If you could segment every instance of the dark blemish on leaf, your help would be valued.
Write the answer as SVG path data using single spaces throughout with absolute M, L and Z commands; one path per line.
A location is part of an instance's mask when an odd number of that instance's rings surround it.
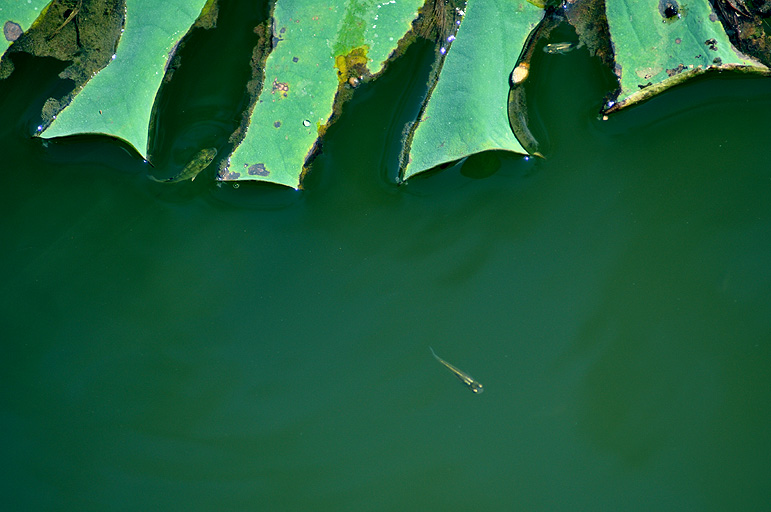
M 287 28 L 283 27 L 277 31 L 276 27 L 275 18 L 272 24 L 272 36 L 271 40 L 273 49 L 277 47 L 278 43 L 284 41 L 280 34 L 284 34 Z
M 295 63 L 297 63 L 299 61 L 298 57 L 293 57 L 292 61 Z
M 709 20 L 712 22 L 717 22 L 718 18 L 716 14 L 715 13 L 711 13 L 709 16 Z
M 681 63 L 676 67 L 671 69 L 667 69 L 666 72 L 669 77 L 674 76 L 686 70 L 688 68 Z
M 649 87 L 653 85 L 652 82 L 648 82 L 647 84 L 641 85 L 638 84 L 638 86 L 641 90 L 642 89 Z
M 281 124 L 281 122 L 279 121 L 275 121 L 274 123 L 274 127 L 276 128 L 280 128 Z
M 679 16 L 679 6 L 676 0 L 660 0 L 658 8 L 659 8 L 660 15 L 666 19 L 671 19 Z
M 278 91 L 282 97 L 286 98 L 288 94 L 289 88 L 288 83 L 283 82 L 279 82 L 277 78 L 274 78 L 272 85 L 272 89 L 271 93 L 274 94 Z
M 676 38 L 675 41 L 676 44 L 681 44 L 682 41 L 681 38 Z
M 614 73 L 619 79 L 622 78 L 622 74 L 623 70 L 622 66 L 616 62 L 614 65 Z
M 712 38 L 705 41 L 705 45 L 707 45 L 709 49 L 713 51 L 717 51 L 717 43 L 716 39 Z
M 9 20 L 5 22 L 3 30 L 5 39 L 11 42 L 16 41 L 23 33 L 22 29 L 20 25 Z
M 721 65 L 722 63 L 722 59 L 719 57 L 717 57 L 713 59 L 713 64 L 717 65 Z
M 240 173 L 232 171 L 220 171 L 218 174 L 218 178 L 220 181 L 227 180 L 235 180 L 239 178 L 240 177 Z
M 258 163 L 249 167 L 248 172 L 249 175 L 268 176 L 270 173 L 266 168 L 263 163 Z

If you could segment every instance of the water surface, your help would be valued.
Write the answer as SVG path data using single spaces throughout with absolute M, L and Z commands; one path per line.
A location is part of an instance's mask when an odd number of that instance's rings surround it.
M 537 120 L 548 128 L 549 150 L 544 161 L 491 152 L 397 186 L 398 134 L 416 106 L 399 86 L 420 90 L 421 56 L 414 54 L 412 64 L 393 67 L 380 83 L 362 86 L 333 129 L 301 193 L 265 186 L 216 184 L 206 179 L 171 187 L 147 180 L 148 167 L 127 148 L 95 136 L 44 145 L 25 136 L 25 118 L 6 101 L 2 144 L 0 314 L 4 350 L 0 365 L 4 502 L 14 510 L 598 510 L 764 510 L 769 502 L 771 318 L 771 167 L 765 154 L 771 109 L 769 81 L 708 76 L 604 122 L 596 118 L 609 79 L 583 49 L 534 61 Z M 428 346 L 484 383 L 486 393 L 475 396 L 433 360 Z M 170 155 L 196 131 L 187 117 L 162 136 Z M 208 112 L 197 121 L 203 126 L 228 117 Z

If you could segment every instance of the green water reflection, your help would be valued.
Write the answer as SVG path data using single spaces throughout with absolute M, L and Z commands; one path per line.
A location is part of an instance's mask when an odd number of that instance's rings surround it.
M 414 79 L 421 66 L 395 66 L 380 84 L 365 85 L 334 128 L 301 193 L 267 187 L 218 185 L 204 179 L 171 190 L 147 180 L 145 163 L 121 147 L 92 137 L 47 146 L 9 131 L 3 143 L 0 324 L 3 334 L 1 414 L 4 500 L 12 510 L 658 510 L 762 510 L 768 505 L 771 335 L 771 168 L 764 154 L 771 102 L 768 81 L 748 79 L 703 79 L 605 122 L 595 119 L 608 80 L 584 50 L 540 60 L 538 113 L 551 138 L 548 159 L 535 161 L 493 152 L 399 186 L 393 184 L 399 148 L 392 140 L 416 106 L 401 100 L 396 85 Z M 427 346 L 484 382 L 485 394 L 471 394 L 434 361 Z

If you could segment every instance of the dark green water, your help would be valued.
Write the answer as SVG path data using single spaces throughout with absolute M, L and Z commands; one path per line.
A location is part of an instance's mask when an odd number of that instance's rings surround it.
M 400 186 L 394 185 L 402 123 L 416 108 L 407 92 L 420 89 L 420 55 L 358 92 L 324 146 L 301 193 L 263 186 L 219 186 L 205 179 L 172 187 L 150 182 L 141 158 L 98 136 L 47 144 L 27 138 L 44 91 L 22 81 L 2 89 L 0 327 L 2 334 L 0 413 L 3 467 L 0 491 L 8 510 L 373 510 L 767 510 L 771 501 L 771 374 L 771 165 L 766 150 L 771 126 L 771 81 L 719 76 L 700 79 L 603 123 L 595 117 L 609 82 L 596 63 L 580 51 L 534 62 L 535 108 L 550 141 L 546 161 L 501 154 L 483 155 Z M 222 98 L 197 119 L 169 120 L 159 150 L 182 162 L 188 138 L 219 136 L 214 124 L 227 125 L 233 102 Z M 485 384 L 484 394 L 472 394 L 432 358 L 429 347 Z

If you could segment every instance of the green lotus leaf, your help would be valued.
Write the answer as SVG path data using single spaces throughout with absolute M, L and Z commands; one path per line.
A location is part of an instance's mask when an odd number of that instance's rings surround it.
M 163 78 L 167 61 L 175 46 L 200 14 L 204 17 L 213 4 L 214 0 L 168 0 L 161 2 L 150 0 L 126 0 L 125 27 L 112 63 L 92 77 L 67 106 L 43 132 L 46 137 L 57 137 L 83 133 L 101 133 L 120 138 L 130 143 L 141 153 L 145 153 L 147 148 L 148 128 L 156 94 Z
M 506 0 L 476 0 L 467 4 L 459 29 L 447 51 L 447 55 L 436 84 L 418 122 L 412 127 L 413 133 L 408 155 L 403 157 L 403 180 L 441 164 L 457 160 L 472 154 L 488 150 L 498 149 L 527 154 L 514 135 L 509 125 L 508 112 L 509 78 L 527 37 L 543 16 L 543 10 L 528 2 L 513 2 Z
M 384 62 L 393 51 L 416 17 L 423 0 L 342 0 L 337 2 L 321 3 L 315 0 L 278 0 L 274 10 L 274 48 L 266 60 L 263 87 L 252 112 L 251 123 L 244 139 L 232 154 L 228 167 L 220 171 L 219 180 L 262 180 L 299 188 L 305 164 L 333 115 L 336 93 L 354 88 L 362 79 L 381 71 Z
M 419 116 L 406 126 L 399 179 L 491 149 L 538 155 L 538 145 L 528 128 L 524 84 L 535 41 L 547 37 L 549 23 L 571 22 L 583 44 L 616 72 L 620 86 L 603 109 L 605 114 L 644 100 L 688 78 L 712 70 L 736 70 L 769 74 L 765 37 L 737 43 L 754 56 L 743 55 L 733 47 L 728 35 L 741 32 L 737 17 L 751 18 L 756 27 L 762 14 L 757 6 L 719 2 L 720 16 L 712 10 L 709 0 L 694 0 L 681 4 L 676 0 L 579 0 L 559 6 L 558 2 L 535 0 L 336 0 L 325 4 L 314 0 L 274 0 L 271 27 L 266 21 L 254 29 L 261 39 L 252 56 L 252 78 L 243 94 L 251 99 L 239 129 L 231 135 L 232 155 L 213 148 L 200 148 L 197 156 L 169 182 L 192 179 L 216 158 L 221 162 L 218 180 L 257 180 L 300 188 L 306 167 L 320 146 L 325 132 L 360 83 L 374 78 L 418 36 L 437 41 L 434 66 Z M 39 132 L 49 137 L 98 132 L 125 140 L 147 158 L 148 130 L 156 97 L 171 57 L 184 35 L 197 26 L 214 27 L 218 0 L 58 0 L 47 5 L 39 0 L 0 0 L 0 13 L 7 49 L 0 64 L 0 79 L 12 73 L 11 52 L 22 52 L 73 62 L 59 76 L 75 81 L 75 91 L 62 98 L 49 98 L 42 110 Z M 549 14 L 542 24 L 545 6 Z
M 741 54 L 732 46 L 721 23 L 707 0 L 693 0 L 680 4 L 675 0 L 609 0 L 606 4 L 607 21 L 615 53 L 615 70 L 620 82 L 620 91 L 617 99 L 606 107 L 608 113 L 646 99 L 693 76 L 712 70 L 735 69 L 765 73 L 769 70 L 755 59 Z

